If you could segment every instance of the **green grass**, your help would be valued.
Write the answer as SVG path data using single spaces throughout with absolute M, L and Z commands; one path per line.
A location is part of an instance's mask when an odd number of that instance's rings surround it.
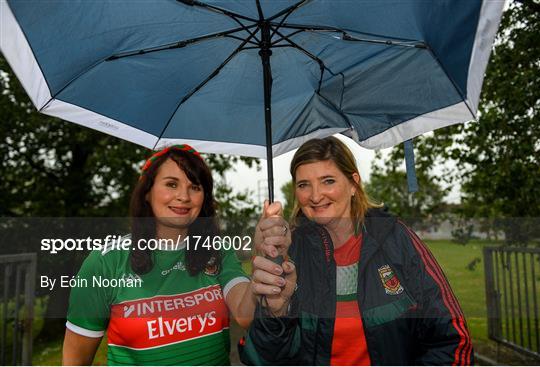
M 465 246 L 454 243 L 450 241 L 425 241 L 439 263 L 445 274 L 461 306 L 466 318 L 468 326 L 474 341 L 484 341 L 488 340 L 487 329 L 487 314 L 485 298 L 485 286 L 484 269 L 482 248 L 489 243 L 482 241 L 472 241 Z M 477 263 L 473 270 L 470 270 L 466 267 L 477 258 L 482 259 L 481 263 Z
M 487 312 L 485 288 L 484 265 L 482 250 L 484 246 L 498 245 L 499 243 L 475 240 L 464 246 L 448 241 L 426 241 L 428 246 L 436 258 L 445 273 L 465 315 L 473 341 L 473 346 L 476 352 L 495 361 L 499 364 L 514 365 L 537 365 L 538 361 L 499 344 L 488 338 Z M 468 265 L 477 257 L 482 261 L 476 264 L 473 270 L 468 270 Z
M 5 361 L 12 361 L 12 347 L 13 331 L 15 312 L 15 300 L 10 300 L 9 302 L 0 304 L 0 320 L 0 330 L 3 330 L 4 326 L 3 323 L 4 307 L 7 307 L 8 320 L 6 324 L 6 336 L 5 345 L 7 346 L 5 350 Z M 42 318 L 47 300 L 44 298 L 38 298 L 34 300 L 34 321 L 32 324 L 32 332 L 36 336 L 43 326 L 43 316 Z M 24 300 L 21 296 L 18 312 L 18 318 L 19 322 L 25 318 L 26 313 L 26 309 L 24 306 Z M 20 338 L 24 330 L 19 329 L 18 334 Z M 19 353 L 21 347 L 19 345 Z

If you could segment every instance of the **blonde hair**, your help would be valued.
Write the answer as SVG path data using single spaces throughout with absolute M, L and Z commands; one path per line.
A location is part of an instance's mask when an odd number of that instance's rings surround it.
M 358 234 L 368 209 L 375 207 L 381 207 L 382 205 L 376 203 L 371 200 L 364 190 L 360 181 L 356 182 L 353 178 L 354 173 L 359 174 L 355 159 L 349 148 L 340 140 L 332 136 L 322 139 L 313 139 L 306 142 L 301 146 L 295 154 L 291 162 L 290 169 L 294 189 L 296 186 L 296 171 L 300 165 L 330 160 L 335 163 L 338 168 L 350 181 L 356 189 L 355 195 L 351 197 L 351 217 L 353 220 L 355 234 Z M 303 215 L 295 198 L 294 205 L 291 217 L 291 225 L 297 225 L 297 219 Z

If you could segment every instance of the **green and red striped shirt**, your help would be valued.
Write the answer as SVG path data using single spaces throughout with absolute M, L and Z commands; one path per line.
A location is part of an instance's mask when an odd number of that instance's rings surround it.
M 132 272 L 129 262 L 129 251 L 113 250 L 104 254 L 96 251 L 90 254 L 79 271 L 78 278 L 87 280 L 87 286 L 78 286 L 71 289 L 67 328 L 76 333 L 91 337 L 101 337 L 106 331 L 108 340 L 108 365 L 229 365 L 229 314 L 225 301 L 226 293 L 240 282 L 249 281 L 242 269 L 234 251 L 223 252 L 221 267 L 217 272 L 213 267 L 195 276 L 190 276 L 185 268 L 185 249 L 175 251 L 154 250 L 154 267 L 149 273 L 139 276 Z M 139 281 L 140 286 L 105 287 L 95 283 L 96 277 L 103 279 L 129 279 Z

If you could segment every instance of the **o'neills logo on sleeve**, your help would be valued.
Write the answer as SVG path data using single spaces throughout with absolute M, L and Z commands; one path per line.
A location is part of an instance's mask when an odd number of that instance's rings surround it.
M 228 310 L 224 301 L 220 285 L 214 285 L 191 292 L 175 295 L 155 297 L 135 300 L 113 305 L 111 309 L 111 317 L 107 332 L 109 345 L 121 346 L 133 349 L 147 349 L 182 342 L 195 338 L 216 333 L 229 326 Z

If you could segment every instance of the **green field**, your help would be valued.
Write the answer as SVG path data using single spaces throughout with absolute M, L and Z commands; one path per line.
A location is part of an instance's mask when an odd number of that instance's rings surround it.
M 441 266 L 446 275 L 467 319 L 467 323 L 474 341 L 487 341 L 487 315 L 485 297 L 484 268 L 482 250 L 485 243 L 477 241 L 472 241 L 468 244 L 464 246 L 447 241 L 429 241 L 428 245 L 433 254 Z M 482 259 L 471 271 L 467 266 L 476 259 Z
M 440 264 L 444 271 L 461 305 L 467 320 L 473 339 L 475 350 L 492 359 L 497 359 L 504 364 L 525 364 L 529 361 L 520 359 L 513 352 L 497 346 L 495 342 L 488 340 L 485 296 L 484 271 L 482 249 L 485 245 L 492 244 L 484 241 L 472 241 L 465 246 L 446 241 L 427 241 L 429 247 Z M 34 364 L 43 365 L 56 365 L 61 363 L 61 337 L 56 341 L 52 341 L 45 345 L 36 346 L 33 360 Z M 95 364 L 106 365 L 106 346 L 103 342 L 96 358 Z M 241 332 L 233 329 L 232 334 L 234 338 L 238 338 Z M 246 271 L 250 272 L 250 263 L 246 261 L 243 265 Z M 467 268 L 476 259 L 480 259 L 472 269 Z

